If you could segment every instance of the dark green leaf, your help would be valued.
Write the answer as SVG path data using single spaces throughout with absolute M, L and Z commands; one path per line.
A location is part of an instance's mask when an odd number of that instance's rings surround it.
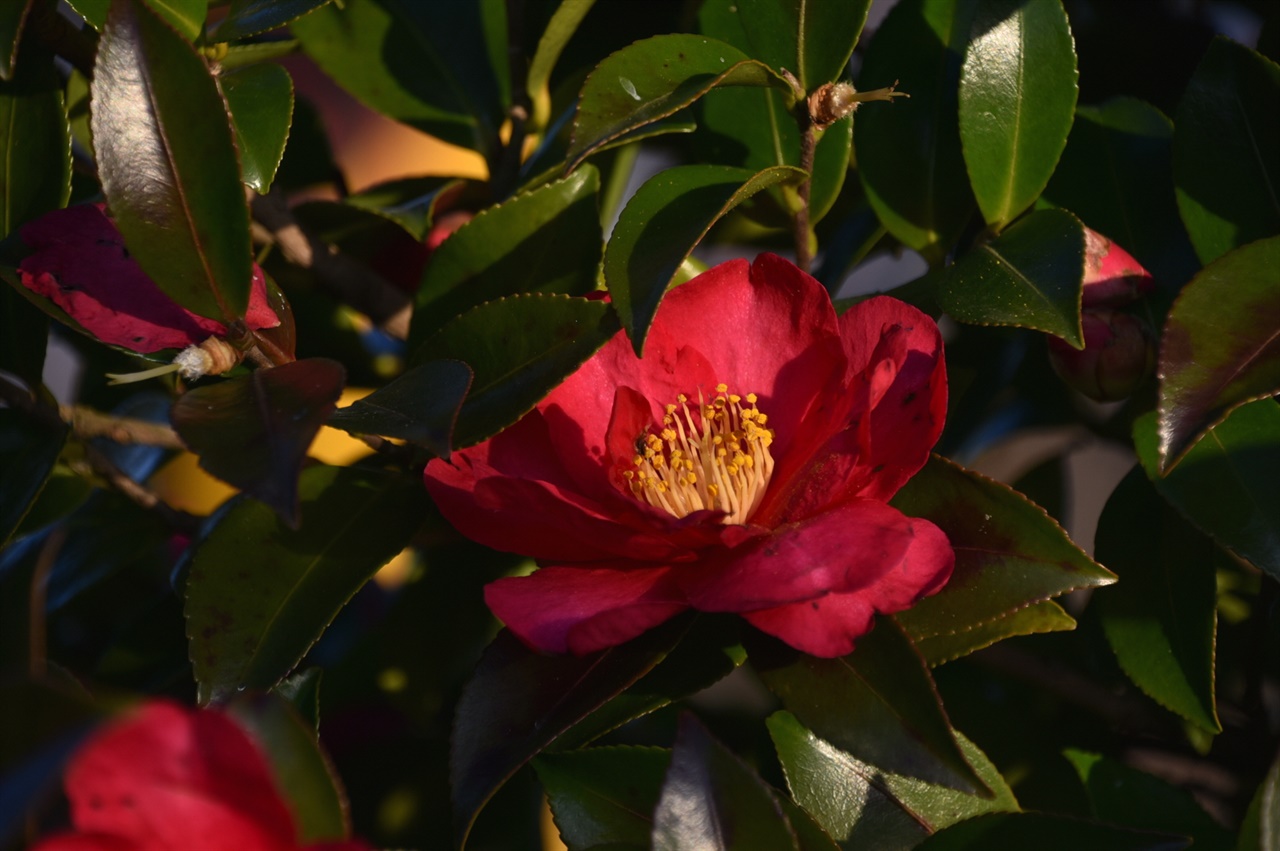
M 1277 756 L 1257 790 L 1241 827 L 1236 851 L 1277 851 L 1280 847 L 1280 756 Z
M 582 19 L 594 4 L 595 0 L 564 0 L 557 7 L 540 38 L 535 52 L 530 62 L 526 80 L 526 92 L 532 105 L 531 126 L 535 131 L 545 128 L 550 120 L 551 106 L 551 96 L 549 85 L 551 74 L 564 48 L 577 30 Z
M 8 81 L 12 79 L 14 74 L 19 43 L 27 16 L 35 0 L 14 0 L 0 8 L 0 80 Z
M 15 532 L 14 538 L 37 531 L 52 523 L 67 517 L 87 501 L 94 489 L 90 480 L 61 464 L 55 464 L 39 495 Z
M 68 433 L 67 428 L 38 421 L 12 408 L 0 408 L 0 548 L 6 544 L 42 491 L 62 449 Z
M 505 630 L 492 641 L 457 702 L 450 765 L 458 844 L 463 846 L 478 813 L 522 765 L 549 745 L 560 734 L 637 681 L 662 660 L 686 632 L 690 621 L 682 617 L 654 629 L 631 642 L 584 657 L 538 655 Z
M 1275 400 L 1260 400 L 1240 407 L 1189 451 L 1178 466 L 1166 474 L 1160 474 L 1156 444 L 1155 415 L 1149 414 L 1136 421 L 1133 440 L 1144 468 L 1162 496 L 1220 544 L 1280 581 L 1280 530 L 1275 519 L 1280 516 L 1280 490 L 1275 487 L 1280 478 L 1280 404 Z
M 279 695 L 289 702 L 312 731 L 318 730 L 320 721 L 320 687 L 323 671 L 317 667 L 309 667 L 285 678 L 272 689 L 273 693 Z
M 1080 221 L 1066 211 L 1050 209 L 1031 213 L 991 241 L 975 247 L 953 265 L 937 290 L 938 304 L 955 319 L 963 322 L 982 325 L 1007 325 L 1030 328 L 1056 335 L 1079 349 L 1084 347 L 1079 315 L 1084 259 L 1084 233 Z
M 652 848 L 656 851 L 782 851 L 797 848 L 797 840 L 773 792 L 735 755 L 712 737 L 691 713 L 681 715 L 673 752 L 654 815 Z
M 1109 643 L 1126 675 L 1154 700 L 1210 733 L 1221 732 L 1214 696 L 1214 658 L 1216 635 L 1215 549 L 1213 542 L 1190 526 L 1160 498 L 1141 470 L 1135 467 L 1114 491 L 1098 523 L 1097 555 L 1121 577 L 1118 585 L 1098 594 L 1095 601 Z
M 243 182 L 261 194 L 268 191 L 283 156 L 291 123 L 294 98 L 291 77 L 282 66 L 274 64 L 258 64 L 224 74 L 218 78 L 230 112 L 240 158 Z
M 770 185 L 802 179 L 805 173 L 784 165 L 754 173 L 749 170 L 710 165 L 686 165 L 669 169 L 648 180 L 630 199 L 621 214 L 608 243 L 604 261 L 605 278 L 613 303 L 637 354 L 641 354 L 647 332 L 662 299 L 683 261 L 715 222 L 744 199 Z
M 59 82 L 51 57 L 31 44 L 25 48 L 12 81 L 0 82 L 0 179 L 0 236 L 14 232 L 19 226 L 66 204 L 70 194 L 71 168 L 71 145 L 69 125 L 63 106 Z
M 41 383 L 48 339 L 48 323 L 43 315 L 30 303 L 33 299 L 23 297 L 8 283 L 0 284 L 0 368 L 20 377 L 31 388 Z M 19 285 L 16 289 L 21 289 L 29 296 L 35 296 Z M 8 282 L 9 276 L 0 274 Z
M 1140 832 L 1046 813 L 997 813 L 980 816 L 945 829 L 917 845 L 917 851 L 991 851 L 995 849 L 1011 849 L 1032 848 L 1041 851 L 1175 851 L 1190 846 L 1190 839 L 1166 835 Z
M 427 340 L 415 354 L 415 362 L 425 362 L 434 359 L 456 359 L 465 362 L 474 372 L 472 384 L 459 412 L 453 439 L 454 448 L 468 446 L 488 438 L 519 419 L 618 332 L 617 320 L 606 302 L 555 295 L 530 294 L 514 296 L 483 304 L 455 319 Z
M 1064 609 L 1052 600 L 1045 600 L 978 624 L 968 629 L 915 639 L 917 648 L 932 667 L 957 659 L 1010 637 L 1075 629 L 1076 622 Z
M 647 849 L 653 829 L 653 815 L 672 753 L 661 748 L 605 747 L 538 756 L 533 763 L 547 796 L 561 839 L 571 851 L 582 851 L 604 845 L 631 845 Z
M 269 761 L 277 788 L 282 791 L 293 814 L 301 842 L 339 841 L 348 837 L 350 832 L 346 803 L 321 747 L 316 733 L 283 696 L 270 693 L 237 695 L 225 708 L 250 735 Z
M 370 434 L 403 439 L 421 446 L 438 456 L 448 458 L 452 445 L 453 432 L 459 409 L 472 382 L 472 371 L 465 363 L 455 360 L 431 360 L 412 367 L 385 386 L 349 406 L 335 411 L 327 425 L 358 434 Z
M 751 664 L 768 687 L 805 726 L 842 749 L 880 769 L 988 797 L 992 794 L 960 751 L 926 665 L 897 623 L 890 618 L 880 618 L 871 632 L 860 638 L 854 652 L 842 658 L 826 659 L 806 656 L 760 633 L 747 646 Z
M 854 132 L 855 157 L 864 191 L 887 230 L 907 246 L 927 253 L 931 260 L 941 260 L 971 217 L 974 203 L 965 169 L 957 123 L 957 93 L 961 52 L 968 37 L 972 5 L 954 0 L 903 0 L 895 5 L 870 42 L 859 77 L 859 87 L 868 91 L 900 80 L 899 90 L 911 94 L 911 100 L 888 107 L 859 111 Z
M 231 322 L 242 316 L 249 300 L 251 265 L 248 213 L 229 121 L 223 101 L 203 59 L 139 0 L 119 0 L 112 5 L 99 47 L 91 89 L 93 133 L 103 190 L 116 223 L 139 264 L 174 301 L 200 315 Z
M 1199 265 L 1178 214 L 1172 180 L 1173 123 L 1153 106 L 1137 99 L 1120 97 L 1096 107 L 1079 106 L 1067 145 L 1044 194 L 1048 200 L 1075 213 L 1091 228 L 1107 236 L 1127 250 L 1159 280 L 1173 284 L 1187 280 Z
M 1219 851 L 1229 851 L 1233 846 L 1228 832 L 1211 818 L 1188 792 L 1112 759 L 1078 750 L 1069 750 L 1064 754 L 1076 771 L 1089 794 L 1092 816 L 1100 821 L 1131 828 L 1152 830 L 1193 836 L 1195 847 Z
M 803 90 L 808 93 L 825 83 L 834 81 L 844 73 L 867 16 L 870 0 L 835 3 L 810 3 L 803 0 L 742 0 L 736 3 L 738 16 L 751 44 L 750 55 L 777 69 L 787 69 L 795 73 Z
M 326 5 L 292 23 L 292 32 L 322 69 L 356 97 L 377 111 L 453 143 L 488 153 L 495 145 L 504 110 L 499 90 L 499 81 L 507 78 L 504 52 L 501 67 L 489 67 L 485 22 L 480 19 L 493 3 L 406 3 L 399 0 L 346 0 L 341 4 Z
M 1175 116 L 1173 163 L 1178 205 L 1187 230 L 1202 263 L 1207 264 L 1231 250 L 1258 239 L 1280 233 L 1280 69 L 1276 63 L 1243 46 L 1220 37 L 1211 44 L 1184 93 Z
M 224 72 L 274 60 L 299 52 L 299 42 L 294 39 L 274 39 L 265 41 L 258 41 L 237 45 L 227 45 L 226 55 L 218 62 Z
M 1168 470 L 1207 429 L 1223 421 L 1232 410 L 1247 402 L 1280 393 L 1280 288 L 1276 272 L 1280 269 L 1280 235 L 1232 251 L 1207 266 L 1181 292 L 1167 318 L 1160 351 L 1159 378 L 1160 455 L 1162 468 Z
M 640 41 L 613 54 L 597 65 L 584 85 L 575 119 L 572 138 L 567 157 L 569 167 L 574 168 L 586 157 L 607 143 L 635 129 L 669 116 L 691 104 L 713 87 L 725 85 L 772 86 L 790 94 L 790 86 L 763 63 L 751 59 L 729 44 L 701 36 L 686 34 L 665 34 Z
M 188 391 L 173 405 L 170 418 L 181 439 L 199 456 L 202 469 L 266 503 L 292 526 L 298 523 L 298 475 L 312 439 L 331 414 L 344 386 L 345 371 L 338 362 L 313 357 Z
M 1072 124 L 1078 91 L 1074 46 L 1065 11 L 1058 0 L 1027 3 L 1022 0 L 977 0 L 970 42 L 965 54 L 959 85 L 959 126 L 965 161 L 974 194 L 987 223 L 998 230 L 1031 205 L 1044 189 L 1064 148 Z
M 344 203 L 376 213 L 397 223 L 415 239 L 421 241 L 426 237 L 436 215 L 436 205 L 442 198 L 466 185 L 463 181 L 453 178 L 433 176 L 395 180 L 373 186 L 343 199 Z
M 318 465 L 303 471 L 299 486 L 303 505 L 302 522 L 296 530 L 289 529 L 267 507 L 248 499 L 236 502 L 196 546 L 185 590 L 190 653 L 202 703 L 224 700 L 243 689 L 269 689 L 289 673 L 355 592 L 385 563 L 402 550 L 427 516 L 430 503 L 418 478 L 359 468 L 341 468 Z
M 484 210 L 441 244 L 425 270 L 417 295 L 409 339 L 411 350 L 463 311 L 482 303 L 518 293 L 558 293 L 583 296 L 595 288 L 603 244 L 596 204 L 600 178 L 594 167 L 578 171 L 564 179 Z
M 330 0 L 231 0 L 226 16 L 213 34 L 213 41 L 226 42 L 269 31 L 285 25 L 332 1 Z
M 205 20 L 207 13 L 208 0 L 145 0 L 148 6 L 175 29 L 188 41 L 194 41 L 203 34 Z
M 81 16 L 96 30 L 101 31 L 105 23 L 108 10 L 111 0 L 68 0 L 68 5 Z
M 1073 544 L 1061 527 L 1040 508 L 1007 486 L 934 456 L 922 471 L 909 481 L 893 499 L 893 504 L 909 516 L 928 518 L 946 533 L 956 553 L 955 573 L 944 589 L 895 617 L 915 641 L 960 633 L 1072 590 L 1109 584 L 1116 579 Z
M 957 733 L 957 741 L 969 762 L 996 796 L 989 800 L 888 772 L 860 761 L 811 733 L 789 711 L 772 714 L 766 722 L 793 797 L 844 849 L 873 848 L 882 851 L 913 848 L 925 835 L 962 819 L 989 812 L 1019 810 L 1018 803 L 997 769 L 977 747 Z

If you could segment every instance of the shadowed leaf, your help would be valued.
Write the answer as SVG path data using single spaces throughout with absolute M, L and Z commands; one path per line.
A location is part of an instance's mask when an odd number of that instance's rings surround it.
M 383 387 L 347 407 L 335 411 L 326 424 L 357 434 L 369 434 L 403 439 L 422 446 L 440 457 L 448 458 L 452 445 L 453 432 L 459 409 L 472 382 L 472 371 L 464 362 L 453 360 L 431 360 L 413 367 Z
M 258 193 L 268 192 L 283 155 L 291 124 L 294 98 L 292 82 L 285 68 L 274 64 L 258 64 L 220 75 L 219 81 L 230 112 L 240 157 L 243 181 Z

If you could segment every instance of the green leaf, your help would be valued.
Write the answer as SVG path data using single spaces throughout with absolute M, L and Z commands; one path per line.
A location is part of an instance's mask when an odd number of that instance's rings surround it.
M 544 129 L 550 120 L 551 106 L 551 95 L 549 85 L 551 74 L 563 50 L 576 31 L 582 20 L 594 4 L 595 0 L 563 0 L 557 7 L 540 38 L 526 76 L 526 93 L 532 105 L 531 127 L 536 130 Z
M 482 13 L 493 3 L 409 3 L 398 0 L 346 0 L 341 4 L 328 4 L 293 22 L 290 29 L 321 68 L 348 91 L 375 110 L 452 143 L 488 153 L 497 145 L 497 130 L 505 109 L 499 93 L 499 80 L 506 78 L 504 54 L 502 68 L 489 66 Z
M 489 645 L 457 702 L 451 750 L 450 771 L 458 845 L 463 847 L 479 812 L 517 770 L 577 722 L 640 679 L 666 656 L 688 629 L 689 619 L 681 617 L 651 630 L 633 641 L 584 657 L 538 655 L 505 630 Z
M 465 363 L 455 360 L 431 360 L 412 367 L 388 384 L 349 406 L 335 411 L 326 424 L 352 433 L 377 435 L 403 439 L 421 446 L 438 456 L 448 458 L 452 447 L 453 433 L 459 410 L 472 382 L 472 370 Z
M 964 157 L 974 195 L 988 224 L 999 230 L 1031 205 L 1043 191 L 1066 144 L 1073 120 L 1078 88 L 1074 44 L 1065 11 L 1058 0 L 1028 3 L 1021 0 L 977 0 L 970 43 L 965 53 L 959 85 L 959 127 Z
M 784 165 L 756 172 L 724 166 L 686 165 L 665 170 L 644 183 L 629 200 L 614 228 L 605 252 L 604 272 L 611 299 L 638 356 L 642 353 L 645 338 L 662 299 L 683 262 L 714 223 L 744 199 L 770 185 L 803 179 L 805 173 Z
M 1161 467 L 1166 470 L 1173 466 L 1207 429 L 1222 422 L 1230 413 L 1244 403 L 1280 393 L 1280 289 L 1277 285 L 1277 271 L 1280 267 L 1280 235 L 1233 250 L 1207 266 L 1181 292 L 1167 318 L 1161 345 L 1158 373 Z
M 68 0 L 68 4 L 77 13 L 82 16 L 91 27 L 100 32 L 105 24 L 111 0 Z
M 12 408 L 0 408 L 0 547 L 5 546 L 44 488 L 66 440 L 68 432 L 67 428 L 36 421 Z
M 239 694 L 227 704 L 226 710 L 250 735 L 270 764 L 276 787 L 284 794 L 297 827 L 299 841 L 305 843 L 334 842 L 349 838 L 350 830 L 346 801 L 321 746 L 316 732 L 282 695 L 269 693 L 251 695 Z
M 1263 780 L 1260 784 L 1252 801 L 1240 830 L 1237 851 L 1275 851 L 1280 848 L 1280 756 L 1277 756 Z
M 875 848 L 879 851 L 913 848 L 925 835 L 963 819 L 990 812 L 1019 810 L 1017 800 L 993 764 L 971 741 L 956 733 L 958 742 L 966 758 L 996 796 L 989 800 L 886 771 L 864 763 L 815 735 L 787 711 L 771 714 L 766 723 L 793 798 L 845 849 Z
M 216 42 L 227 42 L 279 28 L 331 2 L 331 0 L 231 0 L 226 16 L 213 34 L 211 39 Z
M 69 516 L 85 503 L 94 490 L 92 481 L 62 464 L 55 464 L 45 482 L 42 490 L 14 534 L 14 538 L 38 531 L 46 526 Z
M 596 206 L 599 183 L 598 171 L 589 168 L 485 210 L 457 230 L 433 253 L 418 290 L 409 338 L 411 351 L 457 315 L 478 304 L 518 293 L 555 293 L 585 295 L 595 289 L 603 243 Z
M 989 851 L 993 849 L 1033 848 L 1039 851 L 1170 851 L 1187 848 L 1191 843 L 1188 839 L 1166 835 L 1141 832 L 1044 813 L 995 813 L 977 817 L 942 830 L 917 846 L 917 851 Z
M 805 726 L 842 749 L 885 771 L 906 775 L 971 794 L 992 795 L 959 749 L 927 667 L 907 636 L 892 618 L 880 618 L 871 632 L 860 638 L 854 652 L 833 660 L 806 656 L 760 633 L 747 644 L 750 662 L 765 684 Z
M 866 19 L 871 0 L 835 3 L 811 3 L 804 0 L 740 0 L 735 6 L 752 48 L 750 55 L 776 69 L 786 68 L 796 74 L 803 92 L 810 93 L 820 85 L 838 79 L 845 71 Z
M 219 80 L 230 113 L 240 157 L 243 182 L 258 192 L 268 192 L 283 155 L 291 126 L 294 98 L 292 80 L 284 67 L 274 64 L 258 64 L 220 75 Z
M 1058 336 L 1077 348 L 1084 347 L 1079 315 L 1084 259 L 1084 233 L 1080 221 L 1064 210 L 1048 209 L 1031 213 L 989 242 L 980 244 L 960 258 L 949 270 L 936 292 L 939 305 L 957 321 L 982 325 L 1007 325 L 1030 328 Z
M 113 4 L 100 41 L 91 89 L 93 132 L 102 187 L 116 223 L 140 266 L 172 300 L 198 314 L 230 322 L 242 316 L 247 305 L 252 270 L 248 214 L 229 121 L 220 93 L 203 59 L 139 0 L 119 0 Z
M 203 32 L 203 24 L 207 14 L 207 0 L 144 0 L 149 8 L 163 19 L 189 42 L 194 41 Z M 106 25 L 112 0 L 74 0 L 68 4 L 78 13 L 96 30 L 102 31 Z
M 219 63 L 224 72 L 235 70 L 252 65 L 263 63 L 289 56 L 300 51 L 299 42 L 295 39 L 275 39 L 266 41 L 256 41 L 245 44 L 227 44 L 227 51 Z
M 773 792 L 735 755 L 711 736 L 691 713 L 681 715 L 674 747 L 654 817 L 652 848 L 657 851 L 779 851 L 797 848 L 797 840 Z
M 1116 577 L 1096 563 L 1071 542 L 1063 529 L 1039 507 L 1008 487 L 936 456 L 894 496 L 892 504 L 910 516 L 927 518 L 946 533 L 957 555 L 954 574 L 943 590 L 895 616 L 914 641 L 962 633 L 1069 591 L 1114 583 Z
M 17 0 L 6 4 L 0 10 L 0 80 L 9 81 L 14 78 L 18 48 L 26 18 L 35 0 Z
M 28 298 L 18 293 L 7 275 L 0 271 L 0 277 L 5 277 L 6 285 L 0 285 L 0 370 L 5 370 L 19 377 L 31 388 L 41 383 L 48 342 L 49 324 Z M 35 297 L 18 284 L 17 288 L 31 297 Z
M 67 204 L 71 187 L 71 148 L 70 129 L 52 56 L 36 49 L 37 44 L 27 44 L 12 79 L 0 83 L 0 236 L 12 233 L 21 225 Z
M 485 439 L 518 420 L 618 332 L 617 320 L 606 302 L 557 295 L 531 294 L 514 296 L 483 304 L 455 319 L 423 343 L 414 356 L 415 363 L 438 359 L 457 359 L 467 364 L 474 373 L 471 387 L 459 411 L 453 439 L 454 447 L 468 446 Z
M 1162 496 L 1220 544 L 1280 581 L 1280 530 L 1275 521 L 1280 515 L 1280 494 L 1275 485 L 1280 479 L 1280 404 L 1275 400 L 1260 400 L 1241 407 L 1213 429 L 1185 455 L 1180 464 L 1166 474 L 1160 473 L 1156 442 L 1155 416 L 1150 413 L 1136 420 L 1133 439 L 1142 465 Z
M 671 751 L 652 747 L 620 747 L 616 746 L 540 755 L 532 762 L 546 793 L 560 838 L 571 851 L 583 851 L 601 846 L 628 845 L 648 848 L 653 827 L 652 817 L 671 758 Z
M 974 202 L 966 175 L 957 122 L 957 92 L 961 53 L 968 37 L 972 5 L 958 0 L 902 0 L 893 7 L 869 44 L 859 76 L 859 87 L 868 91 L 900 80 L 899 90 L 911 94 L 911 100 L 885 108 L 860 110 L 854 130 L 855 158 L 865 194 L 888 231 L 908 247 L 925 252 L 930 259 L 940 261 L 960 234 L 972 214 Z
M 1233 845 L 1229 833 L 1204 811 L 1191 794 L 1158 778 L 1103 756 L 1072 749 L 1064 754 L 1078 774 L 1088 793 L 1092 817 L 1111 824 L 1138 829 L 1157 830 L 1168 833 L 1189 835 L 1194 838 L 1194 846 L 1212 851 L 1230 851 Z
M 1098 523 L 1097 554 L 1120 576 L 1120 582 L 1094 599 L 1109 643 L 1126 675 L 1153 699 L 1209 733 L 1221 732 L 1214 696 L 1214 656 L 1216 636 L 1215 548 L 1213 542 L 1190 526 L 1163 502 L 1140 469 L 1134 468 L 1114 491 Z
M 1132 254 L 1159 280 L 1177 284 L 1188 279 L 1199 265 L 1178 214 L 1172 179 L 1173 123 L 1156 108 L 1138 99 L 1122 97 L 1109 100 L 1096 107 L 1080 106 L 1063 154 L 1043 196 L 1054 204 L 1072 211 L 1094 230 L 1106 235 Z
M 185 589 L 187 631 L 200 702 L 223 701 L 243 689 L 269 689 L 288 674 L 347 602 L 381 566 L 402 550 L 429 514 L 430 502 L 417 477 L 361 468 L 341 468 L 318 465 L 303 471 L 299 485 L 303 509 L 299 528 L 290 530 L 268 507 L 251 500 L 237 500 L 195 546 Z
M 287 677 L 274 687 L 271 692 L 286 699 L 312 731 L 318 730 L 320 721 L 320 688 L 323 672 L 319 667 L 309 667 Z
M 291 527 L 298 523 L 298 475 L 312 440 L 333 410 L 345 382 L 345 370 L 338 362 L 317 357 L 265 369 L 186 392 L 174 404 L 169 418 L 181 438 L 199 457 L 202 469 L 269 505 Z
M 701 36 L 686 34 L 666 34 L 639 41 L 611 55 L 597 65 L 586 80 L 580 98 L 567 157 L 568 169 L 574 169 L 588 156 L 609 142 L 688 106 L 716 86 L 771 86 L 789 94 L 790 86 L 766 65 L 750 58 L 729 44 Z
M 398 224 L 416 240 L 420 241 L 426 238 L 435 218 L 437 204 L 444 197 L 466 186 L 465 182 L 455 178 L 429 176 L 394 180 L 370 187 L 344 198 L 343 203 L 373 212 Z
M 915 639 L 917 648 L 932 668 L 957 659 L 1010 637 L 1075 629 L 1076 621 L 1060 606 L 1051 600 L 1045 600 L 978 624 L 968 629 Z
M 1189 236 L 1202 263 L 1207 264 L 1231 250 L 1264 237 L 1280 234 L 1280 65 L 1245 47 L 1220 37 L 1213 41 L 1186 89 L 1175 115 L 1173 163 L 1178 205 Z

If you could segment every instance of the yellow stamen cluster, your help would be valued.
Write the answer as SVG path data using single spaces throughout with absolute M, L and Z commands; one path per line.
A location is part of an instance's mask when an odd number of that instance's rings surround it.
M 691 409 L 687 395 L 679 394 L 676 404 L 667 404 L 660 431 L 639 436 L 633 469 L 622 473 L 634 496 L 679 518 L 704 508 L 725 511 L 724 524 L 745 524 L 761 502 L 775 465 L 769 450 L 774 432 L 765 426 L 769 417 L 756 408 L 757 396 L 751 392 L 744 397 L 729 393 L 726 384 L 717 385 L 715 398 L 705 402 L 700 391 L 696 408 Z

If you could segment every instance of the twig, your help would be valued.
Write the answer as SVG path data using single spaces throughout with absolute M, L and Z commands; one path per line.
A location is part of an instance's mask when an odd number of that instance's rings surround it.
M 46 620 L 48 579 L 67 537 L 67 527 L 59 524 L 51 533 L 42 545 L 35 564 L 29 589 L 28 608 L 28 652 L 29 674 L 35 681 L 43 678 L 47 672 L 47 646 L 48 642 Z
M 64 405 L 59 407 L 60 418 L 69 425 L 77 437 L 84 439 L 101 437 L 122 444 L 139 444 L 183 451 L 186 447 L 170 426 L 138 419 L 112 416 L 81 405 Z
M 790 71 L 781 68 L 781 74 L 791 86 L 796 102 L 794 112 L 800 137 L 799 167 L 806 173 L 798 188 L 799 205 L 793 216 L 793 237 L 796 254 L 796 264 L 805 274 L 809 272 L 812 260 L 810 245 L 810 218 L 809 213 L 813 168 L 817 138 L 817 129 L 812 112 L 812 106 L 798 80 Z

